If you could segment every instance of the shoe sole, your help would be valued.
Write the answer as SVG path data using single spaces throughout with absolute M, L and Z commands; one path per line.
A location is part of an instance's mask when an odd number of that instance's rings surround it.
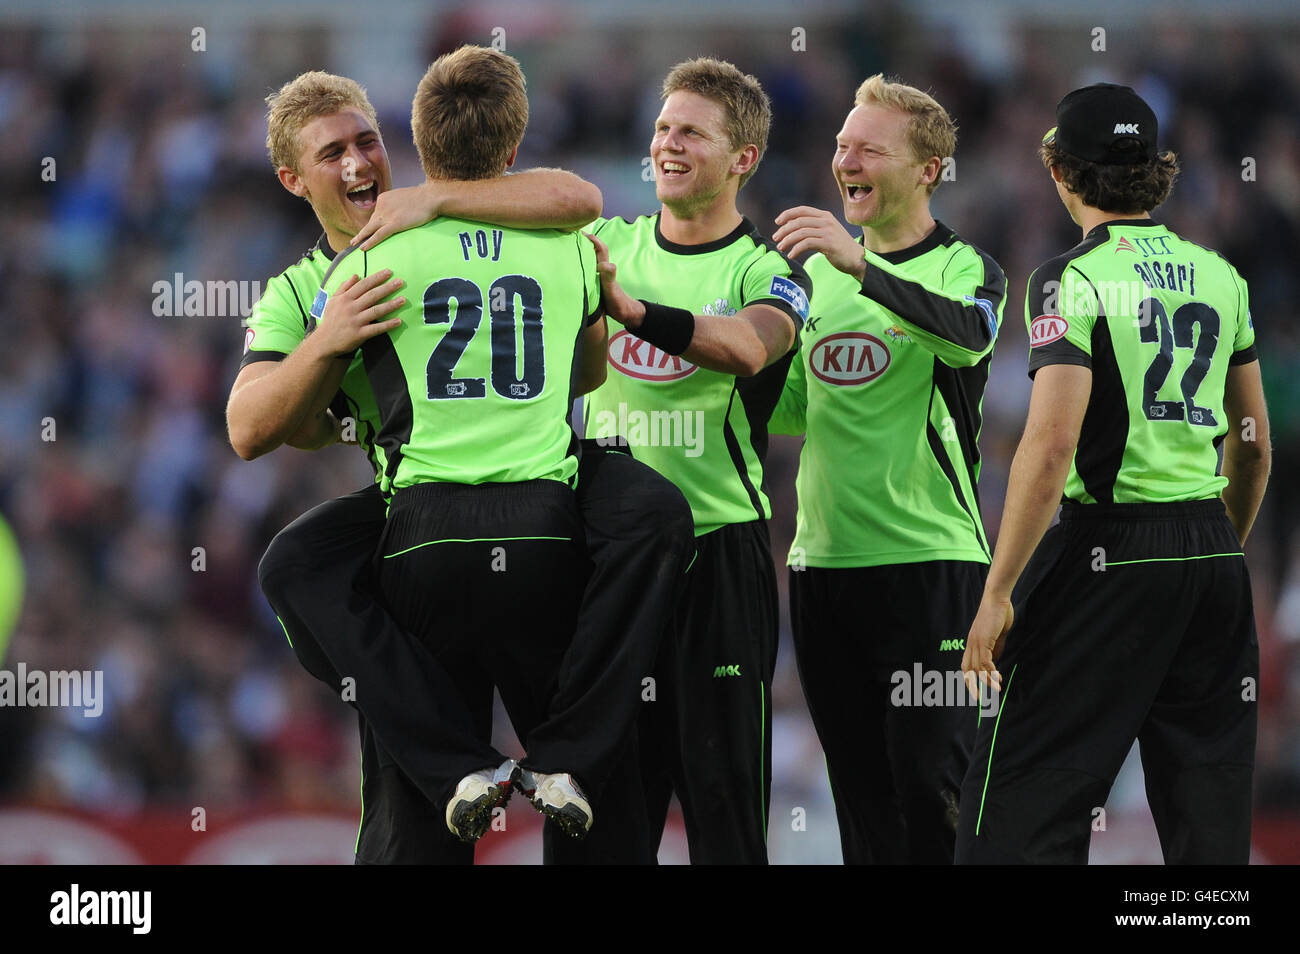
M 549 819 L 553 821 L 567 834 L 578 839 L 586 838 L 592 822 L 591 815 L 572 802 L 560 807 L 548 804 L 537 798 L 533 798 L 532 803 L 535 809 Z
M 510 786 L 494 785 L 492 789 L 471 801 L 461 801 L 453 808 L 449 828 L 462 842 L 473 843 L 480 839 L 490 827 L 494 809 L 505 804 L 509 799 L 512 790 Z

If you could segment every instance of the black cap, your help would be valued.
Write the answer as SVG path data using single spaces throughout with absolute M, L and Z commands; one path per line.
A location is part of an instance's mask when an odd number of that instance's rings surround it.
M 1057 125 L 1045 135 L 1044 142 L 1055 142 L 1063 152 L 1075 157 L 1100 164 L 1134 164 L 1154 161 L 1157 155 L 1157 119 L 1148 104 L 1130 87 L 1112 84 L 1096 84 L 1069 92 L 1057 106 Z

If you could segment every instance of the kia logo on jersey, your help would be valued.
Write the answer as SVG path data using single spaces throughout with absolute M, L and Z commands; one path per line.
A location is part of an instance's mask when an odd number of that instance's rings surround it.
M 1031 347 L 1036 347 L 1056 341 L 1064 337 L 1068 329 L 1068 322 L 1060 316 L 1054 315 L 1042 315 L 1032 321 L 1030 327 L 1030 341 Z
M 883 374 L 892 360 L 890 350 L 880 339 L 868 334 L 857 332 L 845 332 L 831 335 L 820 340 L 812 349 L 809 355 L 809 366 L 814 375 L 825 382 L 836 385 L 856 385 L 868 382 Z
M 697 366 L 678 356 L 671 355 L 653 346 L 623 329 L 611 337 L 608 346 L 609 362 L 624 375 L 647 381 L 670 381 L 684 378 L 697 371 Z

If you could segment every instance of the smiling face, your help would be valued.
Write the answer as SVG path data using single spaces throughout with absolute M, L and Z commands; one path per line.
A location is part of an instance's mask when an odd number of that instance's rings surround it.
M 722 105 L 696 93 L 679 89 L 668 96 L 656 121 L 650 152 L 654 166 L 657 198 L 679 218 L 692 218 L 712 205 L 729 190 L 733 199 L 739 187 L 739 176 L 748 170 L 757 158 L 757 148 L 752 146 L 733 149 L 726 132 L 726 113 Z
M 846 220 L 854 225 L 882 229 L 907 219 L 928 205 L 928 186 L 939 172 L 938 157 L 917 158 L 907 138 L 911 117 L 906 113 L 874 104 L 856 106 L 849 114 L 838 136 L 833 170 L 841 195 Z
M 282 165 L 278 171 L 282 183 L 294 194 L 308 199 L 332 244 L 339 250 L 368 221 L 379 194 L 391 189 L 391 172 L 387 155 L 379 132 L 362 111 L 354 107 L 346 107 L 336 113 L 317 117 L 303 125 L 299 133 L 300 149 L 297 172 Z

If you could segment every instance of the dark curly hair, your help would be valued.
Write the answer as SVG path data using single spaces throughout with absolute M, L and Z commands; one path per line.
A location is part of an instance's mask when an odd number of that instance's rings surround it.
M 1106 212 L 1132 214 L 1151 212 L 1168 198 L 1179 171 L 1178 159 L 1172 151 L 1161 152 L 1154 161 L 1115 165 L 1095 163 L 1064 153 L 1055 142 L 1041 144 L 1039 154 L 1046 168 L 1060 168 L 1064 184 L 1068 191 L 1081 197 L 1085 204 Z

